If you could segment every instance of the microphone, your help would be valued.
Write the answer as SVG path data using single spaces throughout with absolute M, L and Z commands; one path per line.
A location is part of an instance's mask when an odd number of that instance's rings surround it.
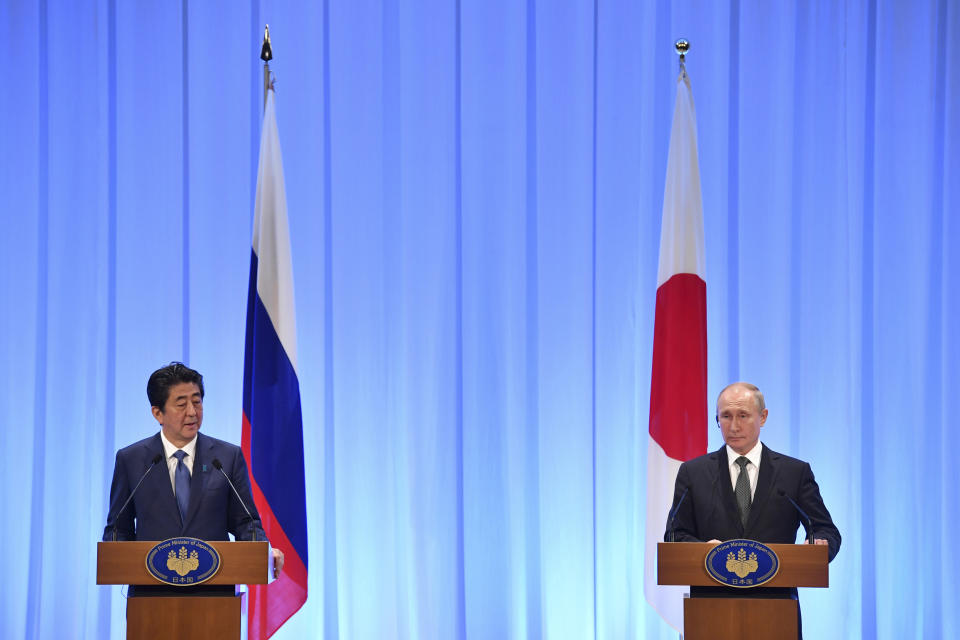
M 814 544 L 814 533 L 812 521 L 811 519 L 801 507 L 782 489 L 778 489 L 778 494 L 789 501 L 804 520 L 805 522 L 808 534 L 807 537 L 808 543 Z
M 669 520 L 670 542 L 675 542 L 675 534 L 674 521 L 681 505 L 689 492 L 689 486 L 686 486 L 676 506 L 671 512 L 669 516 Z
M 214 458 L 212 462 L 213 466 L 222 473 L 232 489 L 238 500 L 243 507 L 251 521 L 254 541 L 257 541 L 257 526 L 253 526 L 260 522 L 259 519 L 254 519 L 251 513 L 244 502 L 230 478 L 223 469 L 223 465 L 218 458 Z
M 119 518 L 130 502 L 146 477 L 150 472 L 163 457 L 164 456 L 158 452 L 153 458 L 147 468 L 115 517 L 115 521 L 113 529 L 113 541 L 117 542 L 117 537 Z

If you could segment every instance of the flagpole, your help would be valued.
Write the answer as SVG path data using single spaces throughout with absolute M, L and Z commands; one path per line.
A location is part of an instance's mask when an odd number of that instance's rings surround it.
M 707 371 L 706 276 L 702 201 L 697 150 L 696 119 L 689 77 L 685 69 L 685 56 L 691 44 L 681 37 L 673 44 L 679 57 L 679 72 L 676 83 L 673 119 L 671 127 L 661 224 L 651 377 L 649 434 L 647 449 L 647 491 L 644 575 L 644 590 L 647 601 L 667 623 L 679 631 L 683 629 L 683 587 L 657 585 L 657 542 L 664 538 L 664 517 L 670 518 L 669 527 L 673 533 L 673 516 L 683 497 L 677 489 L 676 480 L 681 463 L 707 453 Z
M 270 86 L 270 74 L 269 61 L 272 60 L 272 50 L 269 32 L 269 25 L 265 25 L 264 37 L 261 49 L 260 57 L 264 62 L 264 106 L 266 106 L 267 97 Z
M 264 62 L 264 104 L 255 192 L 250 277 L 248 288 L 243 384 L 243 418 L 241 426 L 241 446 L 246 462 L 255 505 L 264 525 L 264 530 L 274 549 L 282 549 L 284 560 L 281 574 L 269 584 L 248 585 L 246 635 L 251 640 L 267 640 L 306 602 L 308 591 L 308 546 L 302 417 L 296 355 L 296 331 L 289 227 L 281 150 L 275 110 L 269 100 L 275 83 L 268 64 L 273 57 L 268 24 L 265 28 L 260 57 Z M 265 385 L 261 370 L 275 375 Z M 282 447 L 271 446 L 274 442 L 283 443 Z

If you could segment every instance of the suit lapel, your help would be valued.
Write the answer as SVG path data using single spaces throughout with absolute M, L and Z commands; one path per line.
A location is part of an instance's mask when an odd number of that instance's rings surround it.
M 763 445 L 761 456 L 757 485 L 751 505 L 750 514 L 747 525 L 747 530 L 753 530 L 760 516 L 770 499 L 779 469 L 779 455 Z
M 209 453 L 212 444 L 203 434 L 198 434 L 194 455 L 193 468 L 191 476 L 190 498 L 187 515 L 183 526 L 184 532 L 199 510 L 207 480 L 212 458 Z
M 147 452 L 146 465 L 158 454 L 161 458 L 156 467 L 144 481 L 144 496 L 153 496 L 167 513 L 167 517 L 175 522 L 180 520 L 180 516 L 170 476 L 168 463 L 159 432 L 151 439 L 147 446 Z
M 716 480 L 719 484 L 722 507 L 727 520 L 732 524 L 734 528 L 742 533 L 743 529 L 739 514 L 739 510 L 730 480 L 729 463 L 725 444 L 716 454 L 717 462 L 717 476 Z

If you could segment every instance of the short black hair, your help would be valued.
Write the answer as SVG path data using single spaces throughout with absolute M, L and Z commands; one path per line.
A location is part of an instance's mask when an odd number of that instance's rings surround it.
M 195 383 L 199 388 L 201 399 L 204 395 L 204 389 L 202 375 L 181 362 L 175 361 L 153 372 L 148 380 L 147 393 L 151 405 L 163 410 L 169 397 L 170 388 L 176 384 L 185 383 Z

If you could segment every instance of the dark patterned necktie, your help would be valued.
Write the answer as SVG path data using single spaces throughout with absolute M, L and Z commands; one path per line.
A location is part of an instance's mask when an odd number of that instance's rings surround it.
M 748 473 L 746 469 L 749 459 L 743 456 L 741 456 L 734 462 L 741 467 L 736 481 L 735 492 L 742 524 L 745 529 L 748 520 L 751 504 L 750 482 Z
M 189 471 L 184 463 L 184 459 L 188 454 L 182 450 L 178 450 L 173 455 L 179 460 L 175 472 L 175 489 L 176 497 L 179 509 L 181 515 L 182 523 L 185 523 L 189 503 L 190 493 L 190 482 L 191 476 Z

